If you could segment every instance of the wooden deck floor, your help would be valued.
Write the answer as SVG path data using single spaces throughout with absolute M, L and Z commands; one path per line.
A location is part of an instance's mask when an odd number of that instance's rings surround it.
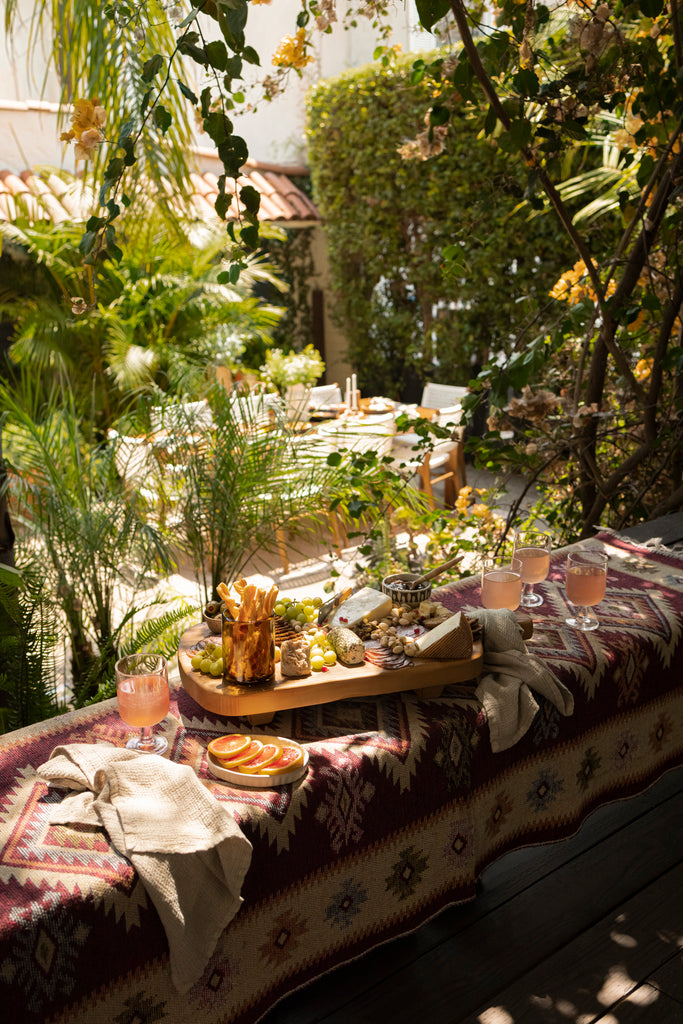
M 290 996 L 264 1018 L 264 1024 L 535 1024 L 683 1024 L 683 770 L 671 771 L 645 794 L 594 811 L 575 836 L 560 843 L 513 852 L 487 868 L 477 900 L 449 909 L 412 935 L 386 945 Z

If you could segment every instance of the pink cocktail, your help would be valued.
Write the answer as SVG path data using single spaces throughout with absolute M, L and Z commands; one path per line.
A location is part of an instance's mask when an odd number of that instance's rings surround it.
M 151 727 L 163 720 L 169 711 L 169 693 L 167 660 L 159 655 L 135 654 L 120 659 L 116 665 L 117 700 L 119 713 L 124 722 L 131 726 L 140 728 L 141 734 L 130 739 L 125 746 L 144 752 L 161 753 L 167 749 L 168 744 L 165 737 L 153 734 Z
M 483 564 L 481 582 L 481 600 L 483 607 L 490 609 L 497 609 L 506 608 L 514 611 L 519 607 L 522 593 L 521 564 L 516 558 L 511 559 L 503 558 L 486 558 Z
M 595 616 L 590 615 L 589 608 L 601 602 L 606 594 L 607 555 L 599 551 L 586 550 L 568 553 L 565 587 L 567 599 L 578 608 L 575 615 L 566 619 L 567 623 L 583 631 L 591 631 L 598 628 L 599 622 Z
M 521 561 L 522 565 L 521 575 L 523 583 L 535 583 L 540 582 L 547 578 L 550 564 L 550 555 L 548 551 L 541 548 L 531 547 L 523 547 L 517 549 L 515 553 L 517 558 Z
M 549 573 L 552 542 L 552 534 L 536 530 L 516 530 L 514 537 L 514 557 L 521 561 L 521 577 L 524 585 L 521 601 L 522 607 L 535 607 L 543 603 L 543 599 L 540 594 L 534 592 L 534 585 L 546 579 Z

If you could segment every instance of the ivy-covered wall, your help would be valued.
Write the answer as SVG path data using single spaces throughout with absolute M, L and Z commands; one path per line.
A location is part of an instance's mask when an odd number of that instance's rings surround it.
M 349 361 L 357 371 L 362 392 L 419 401 L 425 380 L 463 385 L 492 353 L 509 350 L 538 303 L 544 305 L 560 272 L 572 261 L 564 238 L 550 217 L 528 218 L 528 210 L 515 212 L 523 196 L 522 176 L 510 159 L 479 134 L 486 111 L 476 121 L 462 117 L 447 132 L 443 154 L 426 160 L 403 160 L 397 149 L 425 129 L 425 114 L 433 101 L 424 83 L 410 84 L 414 54 L 388 66 L 376 63 L 316 84 L 308 94 L 307 129 L 314 199 L 324 219 L 333 281 L 334 315 L 349 342 Z M 458 248 L 457 270 L 445 278 L 442 265 L 444 249 L 450 245 Z

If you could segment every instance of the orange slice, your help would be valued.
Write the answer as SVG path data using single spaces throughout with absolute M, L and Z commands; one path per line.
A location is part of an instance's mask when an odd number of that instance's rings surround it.
M 245 750 L 249 745 L 251 741 L 251 736 L 234 733 L 215 738 L 209 742 L 207 750 L 216 757 L 220 759 L 233 757 Z
M 265 743 L 262 750 L 252 759 L 239 765 L 239 771 L 248 774 L 254 774 L 258 772 L 277 758 L 281 753 L 282 749 L 278 743 Z
M 259 740 L 251 739 L 247 747 L 238 754 L 231 757 L 222 757 L 218 758 L 220 765 L 228 769 L 232 769 L 250 760 L 258 755 L 263 750 L 263 743 Z
M 258 772 L 259 774 L 271 776 L 283 774 L 293 770 L 301 765 L 304 760 L 304 752 L 301 747 L 293 745 L 283 745 L 280 756 L 270 762 Z

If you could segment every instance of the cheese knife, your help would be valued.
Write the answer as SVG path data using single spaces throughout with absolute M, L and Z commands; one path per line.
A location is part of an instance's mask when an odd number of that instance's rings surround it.
M 331 599 L 319 607 L 317 622 L 318 626 L 323 626 L 326 622 L 334 610 L 340 606 L 347 598 L 351 596 L 354 591 L 353 587 L 347 587 L 338 593 Z

